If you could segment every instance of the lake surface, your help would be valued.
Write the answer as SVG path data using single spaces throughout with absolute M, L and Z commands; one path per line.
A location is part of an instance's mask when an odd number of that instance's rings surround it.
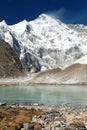
M 48 86 L 12 86 L 14 87 L 10 86 L 4 86 L 0 87 L 0 102 L 4 102 L 9 104 L 18 103 L 20 105 L 31 105 L 36 103 L 40 104 L 49 105 L 56 105 L 63 104 L 80 105 L 87 105 L 87 86 L 54 86 L 50 85 Z

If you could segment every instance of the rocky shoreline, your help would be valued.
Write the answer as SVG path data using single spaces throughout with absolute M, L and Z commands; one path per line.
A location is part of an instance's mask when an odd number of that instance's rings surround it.
M 3 103 L 4 104 L 0 105 L 0 130 L 87 130 L 87 106 L 71 106 L 67 105 L 49 106 L 38 106 L 38 105 L 23 107 L 25 106 L 20 106 L 20 107 L 15 104 L 13 105 L 7 105 Z
M 38 76 L 39 75 L 43 73 L 46 73 L 44 72 L 40 72 L 42 73 L 29 74 L 24 77 L 21 77 L 21 76 L 17 78 L 1 78 L 0 81 L 0 86 L 21 86 L 26 85 L 27 86 L 32 85 L 30 86 L 41 85 L 62 85 L 60 86 L 64 85 L 68 85 L 81 86 L 79 85 L 87 86 L 87 82 L 79 82 L 81 81 L 75 82 L 70 82 L 72 83 L 68 82 L 53 82 L 55 81 L 51 82 L 45 82 L 45 80 L 43 81 L 44 80 L 40 81 L 37 80 L 35 81 L 36 76 L 37 78 Z M 43 80 L 45 77 L 47 76 L 43 77 Z M 56 81 L 58 81 L 57 79 Z

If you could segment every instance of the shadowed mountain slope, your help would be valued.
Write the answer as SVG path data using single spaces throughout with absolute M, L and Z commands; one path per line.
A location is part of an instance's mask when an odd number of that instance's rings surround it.
M 17 54 L 15 52 L 10 46 L 9 44 L 5 42 L 1 39 L 0 40 L 0 78 L 13 77 L 23 76 L 21 75 L 24 74 L 23 68 L 21 63 L 19 59 Z

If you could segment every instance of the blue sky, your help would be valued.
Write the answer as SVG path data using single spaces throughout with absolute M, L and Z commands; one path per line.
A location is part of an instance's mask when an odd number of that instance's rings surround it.
M 21 21 L 25 19 L 29 21 L 34 19 L 38 17 L 41 13 L 45 13 L 56 18 L 58 18 L 64 22 L 65 23 L 78 23 L 87 25 L 87 0 L 0 0 L 0 21 L 4 20 L 8 23 L 6 24 L 14 24 Z

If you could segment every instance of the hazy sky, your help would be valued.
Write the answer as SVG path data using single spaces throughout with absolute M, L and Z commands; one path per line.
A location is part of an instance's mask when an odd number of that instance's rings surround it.
M 14 24 L 25 19 L 29 21 L 34 19 L 38 17 L 41 13 L 45 13 L 51 15 L 53 17 L 58 18 L 64 22 L 67 23 L 79 23 L 87 25 L 87 0 L 0 0 L 0 21 L 3 20 L 4 20 L 8 23 L 6 24 Z

